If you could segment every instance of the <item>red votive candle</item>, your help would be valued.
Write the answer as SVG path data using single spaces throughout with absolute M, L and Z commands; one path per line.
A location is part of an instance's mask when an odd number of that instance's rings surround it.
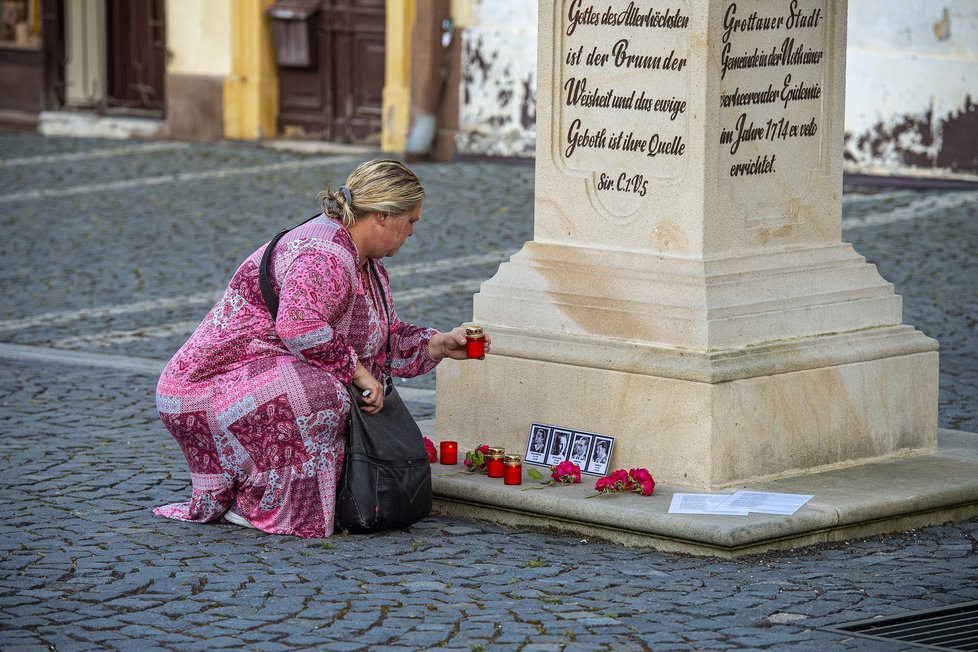
M 484 359 L 485 355 L 485 334 L 482 326 L 474 325 L 468 325 L 465 327 L 466 335 L 466 349 L 468 358 L 477 359 Z
M 504 484 L 509 485 L 520 485 L 522 482 L 522 469 L 521 456 L 517 454 L 506 454 L 504 460 Z
M 490 448 L 489 452 L 486 456 L 487 470 L 488 477 L 493 478 L 504 478 L 504 448 Z
M 455 441 L 442 441 L 440 444 L 440 460 L 442 465 L 456 465 L 458 462 L 458 443 Z

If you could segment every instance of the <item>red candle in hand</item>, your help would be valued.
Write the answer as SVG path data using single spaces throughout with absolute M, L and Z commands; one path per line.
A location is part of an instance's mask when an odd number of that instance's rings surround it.
M 466 349 L 468 358 L 477 359 L 483 359 L 485 356 L 485 335 L 483 327 L 475 325 L 469 325 L 465 327 L 466 335 Z
M 458 444 L 454 441 L 442 441 L 440 444 L 440 457 L 442 465 L 456 465 L 458 462 Z
M 521 456 L 516 454 L 510 454 L 505 456 L 504 461 L 504 484 L 509 485 L 520 485 L 522 482 L 522 471 Z
M 504 448 L 490 448 L 489 452 L 486 456 L 487 472 L 488 477 L 493 478 L 502 478 L 504 475 Z

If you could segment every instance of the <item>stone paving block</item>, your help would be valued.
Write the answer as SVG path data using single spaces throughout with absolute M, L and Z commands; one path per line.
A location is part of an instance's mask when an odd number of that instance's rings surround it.
M 208 650 L 223 649 L 242 649 L 242 640 L 230 637 L 222 636 L 220 637 L 212 637 L 204 640 L 187 643 L 181 645 L 181 649 L 191 651 L 199 651 L 204 652 Z
M 347 641 L 340 639 L 324 639 L 316 644 L 316 648 L 338 652 L 361 650 L 363 647 L 361 643 L 356 641 Z M 291 650 L 296 648 L 287 648 Z M 384 648 L 388 649 L 392 648 Z
M 40 641 L 33 637 L 16 637 L 18 638 L 8 639 L 5 643 L 9 645 L 9 649 L 27 652 L 49 652 L 50 649 L 47 643 Z
M 566 644 L 563 648 L 566 652 L 598 652 L 603 650 L 607 650 L 607 643 L 597 642 L 587 642 L 575 640 Z M 623 647 L 621 643 L 616 643 L 615 648 L 617 650 L 627 650 L 627 647 Z
M 292 614 L 300 612 L 304 607 L 304 600 L 299 598 L 280 597 L 278 598 L 270 598 L 265 601 L 258 612 L 272 619 L 283 614 Z
M 116 631 L 132 640 L 149 641 L 161 639 L 168 635 L 168 630 L 150 626 L 135 624 L 130 624 L 123 626 Z
M 56 630 L 50 631 L 39 629 L 39 635 L 46 645 L 48 650 L 68 650 L 75 651 L 104 650 L 105 648 L 93 643 L 80 641 L 75 638 L 67 636 Z M 11 646 L 11 649 L 19 650 L 19 647 Z
M 275 635 L 287 636 L 303 629 L 303 628 L 295 624 L 291 619 L 289 619 L 284 621 L 266 624 L 262 626 L 262 631 Z
M 15 594 L 0 595 L 0 611 L 10 614 L 12 609 L 25 606 L 29 607 L 40 603 L 43 600 L 39 597 Z
M 432 630 L 416 630 L 404 633 L 397 637 L 397 645 L 419 648 L 437 645 L 448 638 L 450 632 L 440 632 Z
M 263 652 L 283 652 L 287 650 L 292 650 L 297 649 L 289 645 L 287 641 L 278 641 L 242 636 L 241 641 L 247 644 L 243 648 L 252 649 L 259 649 Z
M 4 619 L 4 627 L 9 631 L 25 630 L 30 630 L 49 623 L 48 619 L 43 616 L 32 614 L 21 616 L 15 616 Z
M 83 640 L 94 643 L 104 647 L 120 647 L 126 644 L 131 640 L 117 630 L 75 630 L 72 634 Z
M 392 641 L 397 641 L 404 631 L 401 627 L 392 627 L 384 623 L 359 634 L 357 638 L 366 644 L 385 644 Z

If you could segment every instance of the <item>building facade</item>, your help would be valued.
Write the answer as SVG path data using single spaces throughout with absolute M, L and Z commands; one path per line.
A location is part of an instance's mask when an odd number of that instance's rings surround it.
M 80 120 L 89 125 L 91 135 L 133 135 L 190 140 L 293 138 L 379 146 L 386 151 L 448 160 L 457 157 L 532 157 L 535 150 L 537 6 L 534 0 L 89 0 L 0 0 L 0 122 L 53 133 L 78 133 Z M 939 6 L 919 1 L 849 0 L 846 103 L 846 159 L 849 171 L 918 176 L 978 176 L 978 6 L 968 0 L 950 0 Z

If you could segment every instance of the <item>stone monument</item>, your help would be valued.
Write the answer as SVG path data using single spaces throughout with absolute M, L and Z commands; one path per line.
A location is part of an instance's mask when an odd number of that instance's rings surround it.
M 492 354 L 481 364 L 442 363 L 437 375 L 436 435 L 474 445 L 483 442 L 522 452 L 534 422 L 611 435 L 617 439 L 610 468 L 648 467 L 659 482 L 709 489 L 930 450 L 937 446 L 938 343 L 903 322 L 901 299 L 871 264 L 840 239 L 847 5 L 844 0 L 540 0 L 534 236 L 474 296 L 473 321 L 484 324 L 493 337 Z

